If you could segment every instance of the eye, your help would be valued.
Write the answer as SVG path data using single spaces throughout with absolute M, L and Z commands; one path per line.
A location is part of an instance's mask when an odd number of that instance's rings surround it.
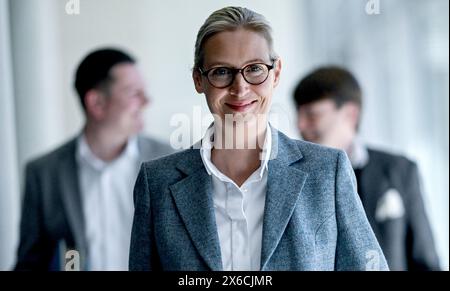
M 260 64 L 253 64 L 246 67 L 245 72 L 246 73 L 254 75 L 262 74 L 260 73 L 264 72 L 264 66 Z
M 220 68 L 215 68 L 211 70 L 209 74 L 213 77 L 224 77 L 230 75 L 231 73 L 230 69 L 223 67 L 218 67 Z

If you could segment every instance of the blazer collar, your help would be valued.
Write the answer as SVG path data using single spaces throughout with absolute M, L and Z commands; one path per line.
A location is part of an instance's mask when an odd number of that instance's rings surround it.
M 261 270 L 265 270 L 267 264 L 279 243 L 283 235 L 293 213 L 305 182 L 307 178 L 308 174 L 291 165 L 302 159 L 303 156 L 297 144 L 297 142 L 289 138 L 280 132 L 275 132 L 272 138 L 272 149 L 271 160 L 268 167 L 269 170 L 268 177 L 266 199 L 263 220 L 263 229 L 261 259 Z
M 87 243 L 85 233 L 85 225 L 79 184 L 78 173 L 78 168 L 76 160 L 76 139 L 74 139 L 67 144 L 67 154 L 62 155 L 60 162 L 61 188 L 62 186 L 61 193 L 63 206 L 67 216 L 68 222 L 72 232 L 77 249 L 80 253 L 80 258 L 86 258 L 87 250 Z M 84 265 L 85 261 L 80 263 Z

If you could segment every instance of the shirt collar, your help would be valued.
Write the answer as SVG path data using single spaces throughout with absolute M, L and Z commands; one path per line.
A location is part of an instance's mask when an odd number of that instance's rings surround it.
M 353 168 L 356 169 L 362 168 L 368 164 L 369 158 L 368 151 L 366 147 L 360 139 L 359 137 L 356 137 L 353 141 L 347 154 L 351 163 Z
M 201 157 L 206 170 L 209 175 L 214 175 L 218 177 L 221 181 L 231 180 L 218 170 L 211 160 L 211 151 L 213 147 L 213 141 L 215 129 L 214 122 L 207 130 L 204 136 L 201 141 L 200 152 Z M 269 124 L 267 124 L 264 144 L 260 154 L 260 158 L 262 162 L 261 165 L 257 171 L 260 171 L 258 172 L 260 180 L 268 169 L 268 162 L 270 157 L 272 146 L 272 139 L 271 128 Z
M 118 157 L 112 161 L 106 162 L 99 158 L 93 153 L 88 144 L 84 133 L 79 135 L 77 142 L 77 150 L 76 154 L 78 161 L 82 162 L 90 166 L 94 169 L 98 171 L 102 171 L 108 166 L 119 160 L 126 159 L 133 159 L 139 157 L 139 151 L 137 137 L 131 137 L 128 141 L 126 147 Z

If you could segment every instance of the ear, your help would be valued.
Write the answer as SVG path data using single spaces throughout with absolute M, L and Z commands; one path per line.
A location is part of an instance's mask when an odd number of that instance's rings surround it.
M 350 102 L 344 105 L 345 108 L 346 116 L 348 119 L 352 124 L 356 128 L 360 118 L 360 108 L 357 104 Z
M 203 83 L 202 76 L 199 71 L 198 69 L 194 69 L 192 73 L 192 77 L 194 82 L 195 88 L 196 90 L 199 94 L 204 93 Z
M 102 119 L 104 115 L 105 109 L 104 111 L 105 105 L 106 103 L 104 94 L 100 91 L 96 89 L 90 89 L 86 94 L 84 98 L 85 102 L 86 110 L 87 114 L 95 119 Z
M 274 76 L 274 88 L 277 87 L 278 83 L 279 83 L 281 74 L 282 64 L 281 58 L 279 58 L 275 61 Z

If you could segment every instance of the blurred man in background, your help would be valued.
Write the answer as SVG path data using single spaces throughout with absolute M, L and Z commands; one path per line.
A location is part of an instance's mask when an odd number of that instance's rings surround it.
M 370 223 L 383 250 L 391 270 L 439 270 L 439 264 L 429 223 L 426 214 L 422 198 L 417 167 L 415 163 L 402 156 L 367 148 L 357 136 L 358 128 L 361 116 L 362 100 L 362 94 L 359 84 L 351 73 L 342 68 L 336 67 L 324 67 L 316 70 L 301 80 L 294 92 L 294 100 L 297 106 L 298 118 L 298 127 L 303 138 L 308 141 L 346 150 L 356 174 L 358 185 L 358 192 L 360 196 Z
M 155 140 L 137 135 L 143 128 L 142 111 L 149 101 L 146 95 L 144 81 L 132 57 L 121 51 L 113 49 L 102 49 L 90 53 L 80 64 L 76 73 L 75 84 L 86 118 L 85 125 L 80 135 L 48 154 L 29 163 L 26 168 L 25 189 L 22 212 L 20 238 L 16 269 L 61 269 L 65 262 L 66 250 L 76 250 L 79 255 L 79 267 L 83 270 L 127 270 L 130 239 L 134 207 L 132 193 L 140 163 L 172 152 L 170 147 Z

